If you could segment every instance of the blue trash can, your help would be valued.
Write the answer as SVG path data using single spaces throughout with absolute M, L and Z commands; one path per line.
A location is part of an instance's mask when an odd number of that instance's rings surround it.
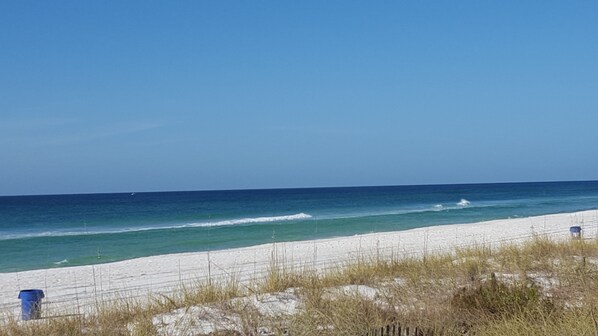
M 577 238 L 577 239 L 581 238 L 581 234 L 582 230 L 581 226 L 571 226 L 569 230 L 573 238 Z
M 18 297 L 21 301 L 21 314 L 22 320 L 40 319 L 41 315 L 42 298 L 45 298 L 43 290 L 35 289 L 29 289 L 27 290 L 21 290 Z

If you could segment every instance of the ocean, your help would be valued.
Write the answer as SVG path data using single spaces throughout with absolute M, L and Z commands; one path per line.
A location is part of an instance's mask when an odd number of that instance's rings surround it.
M 111 262 L 140 257 L 173 253 L 224 249 L 276 242 L 317 239 L 377 232 L 404 230 L 421 227 L 540 215 L 598 209 L 598 181 L 576 182 L 515 183 L 329 188 L 175 192 L 140 192 L 105 194 L 18 196 L 0 197 L 0 272 L 7 272 Z

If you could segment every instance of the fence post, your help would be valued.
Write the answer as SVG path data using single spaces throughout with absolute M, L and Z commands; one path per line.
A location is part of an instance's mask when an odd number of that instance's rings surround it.
M 444 335 L 443 331 L 441 330 L 437 333 L 435 328 L 429 327 L 425 327 L 415 326 L 411 329 L 408 325 L 406 326 L 402 326 L 401 323 L 395 321 L 382 327 L 376 327 L 369 330 L 360 335 L 363 336 L 436 336 L 440 336 Z

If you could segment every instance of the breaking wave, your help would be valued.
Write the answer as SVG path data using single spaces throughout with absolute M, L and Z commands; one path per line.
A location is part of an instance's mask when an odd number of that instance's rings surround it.
M 113 229 L 90 231 L 52 231 L 32 233 L 15 234 L 0 236 L 0 240 L 8 240 L 32 238 L 47 237 L 78 236 L 124 233 L 137 232 L 156 230 L 180 229 L 187 228 L 213 227 L 265 223 L 285 221 L 307 220 L 313 217 L 305 212 L 292 215 L 261 217 L 235 219 L 210 222 L 189 223 L 183 224 L 142 227 L 132 227 L 120 229 Z
M 262 223 L 284 221 L 302 220 L 311 219 L 312 217 L 311 215 L 303 213 L 298 214 L 285 216 L 262 217 L 252 218 L 248 218 L 229 220 L 220 221 L 216 222 L 200 223 L 196 223 L 188 224 L 176 227 L 174 228 L 195 227 L 208 227 L 221 226 L 236 225 L 256 223 Z
M 461 199 L 457 204 L 458 206 L 465 207 L 471 205 L 471 202 L 465 199 Z

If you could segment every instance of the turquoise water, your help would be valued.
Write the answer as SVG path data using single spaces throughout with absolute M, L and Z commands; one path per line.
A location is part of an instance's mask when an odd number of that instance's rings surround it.
M 419 227 L 548 214 L 594 209 L 598 209 L 598 181 L 578 182 L 488 184 L 296 189 L 104 194 L 0 197 L 0 272 L 91 264 L 169 253 L 212 250 L 255 245 L 265 243 L 352 235 L 363 233 L 402 230 Z

